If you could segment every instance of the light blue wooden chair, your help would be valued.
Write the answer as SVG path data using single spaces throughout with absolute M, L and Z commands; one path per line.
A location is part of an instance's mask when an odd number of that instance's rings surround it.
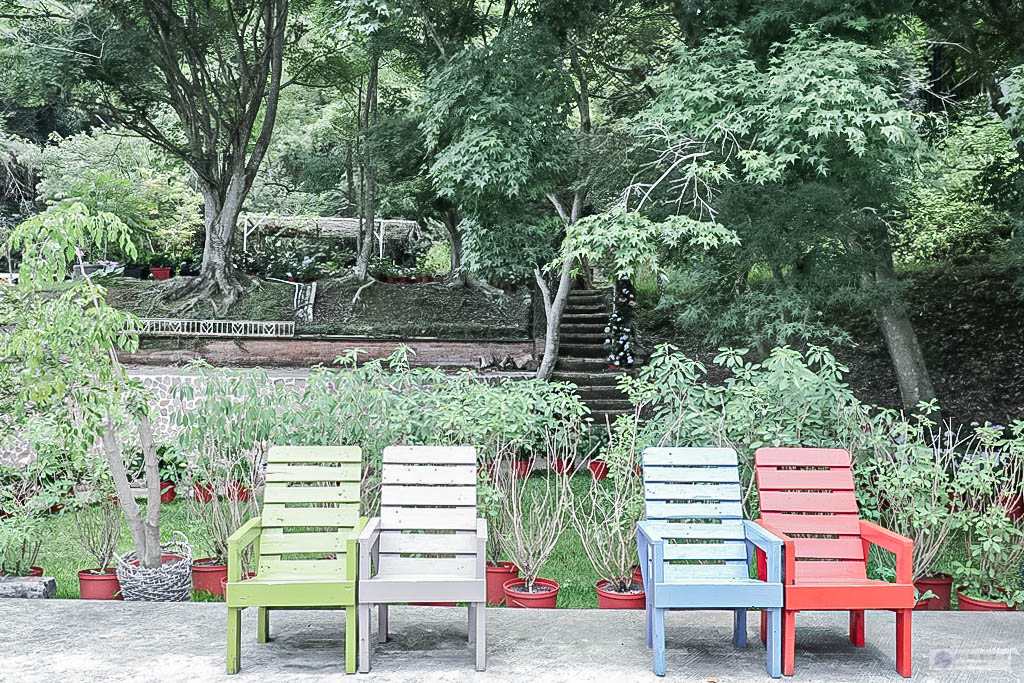
M 767 645 L 767 672 L 772 677 L 781 677 L 781 609 L 783 605 L 782 566 L 783 541 L 753 522 L 743 519 L 740 482 L 736 452 L 727 448 L 647 448 L 642 455 L 646 518 L 638 524 L 638 552 L 646 595 L 646 643 L 654 649 L 654 674 L 664 677 L 666 670 L 665 611 L 677 609 L 728 609 L 734 611 L 734 646 L 746 646 L 746 609 L 761 608 L 768 612 Z M 767 563 L 767 580 L 750 579 L 749 566 L 756 548 L 764 552 Z

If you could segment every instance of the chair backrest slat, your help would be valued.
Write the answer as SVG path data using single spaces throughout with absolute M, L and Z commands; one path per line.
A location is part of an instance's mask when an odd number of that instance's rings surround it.
M 358 522 L 360 510 L 361 450 L 357 447 L 276 447 L 269 449 L 258 561 L 260 574 L 280 576 L 323 575 L 345 575 L 347 544 Z
M 381 505 L 381 532 L 379 552 L 378 576 L 440 575 L 474 577 L 477 571 L 476 545 L 477 507 L 477 458 L 475 449 L 470 447 L 424 447 L 394 446 L 385 449 L 383 457 Z
M 760 448 L 755 454 L 755 468 L 762 520 L 794 539 L 796 580 L 811 578 L 838 579 L 866 579 L 866 560 L 861 537 L 850 453 L 841 449 L 803 448 Z
M 643 455 L 643 470 L 646 518 L 667 542 L 664 551 L 664 574 L 666 582 L 680 582 L 715 579 L 728 580 L 748 577 L 748 552 L 742 525 L 742 494 L 735 450 L 724 448 L 647 448 Z

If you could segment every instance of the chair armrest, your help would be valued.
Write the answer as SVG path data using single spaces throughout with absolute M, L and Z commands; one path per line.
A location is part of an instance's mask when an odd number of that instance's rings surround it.
M 249 520 L 233 533 L 227 540 L 228 560 L 228 581 L 232 582 L 241 580 L 242 562 L 242 551 L 259 538 L 262 529 L 260 516 Z
M 371 564 L 371 557 L 375 552 L 379 544 L 380 532 L 380 518 L 376 517 L 368 520 L 364 524 L 358 537 L 359 562 L 358 573 L 360 579 L 367 579 L 372 577 Z
M 650 566 L 653 571 L 653 576 L 648 575 L 647 567 L 641 567 L 644 579 L 648 584 L 645 589 L 649 595 L 653 595 L 655 584 L 664 582 L 664 539 L 649 521 L 643 520 L 637 523 L 638 548 L 641 557 L 647 557 L 650 562 Z
M 351 581 L 357 578 L 359 558 L 358 557 L 358 539 L 368 520 L 362 516 L 346 543 L 346 578 Z
M 487 546 L 488 540 L 488 528 L 486 518 L 477 518 L 477 529 L 476 533 L 477 543 L 477 579 L 486 579 Z
M 795 544 L 793 540 L 785 534 L 760 519 L 755 522 L 783 542 L 783 570 L 782 581 L 787 585 L 792 585 L 795 581 Z
M 913 541 L 894 532 L 869 521 L 860 520 L 860 533 L 863 540 L 895 554 L 896 558 L 896 583 L 906 584 L 913 583 Z
M 766 582 L 781 583 L 782 579 L 782 565 L 784 541 L 766 528 L 749 520 L 743 520 L 745 539 L 764 552 L 767 562 Z

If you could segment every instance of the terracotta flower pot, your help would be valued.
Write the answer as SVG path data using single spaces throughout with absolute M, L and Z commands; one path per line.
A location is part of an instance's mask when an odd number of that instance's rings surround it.
M 162 481 L 161 484 L 161 495 L 160 499 L 161 503 L 169 503 L 175 500 L 176 496 L 176 487 L 174 482 Z
M 101 573 L 99 569 L 83 570 L 78 572 L 81 599 L 104 600 L 123 600 L 115 567 L 107 567 Z
M 949 610 L 953 578 L 945 573 L 931 577 L 926 577 L 914 582 L 915 586 L 922 595 L 930 590 L 936 597 L 918 601 L 915 609 L 931 611 L 938 610 Z
M 29 572 L 21 576 L 28 577 L 43 577 L 43 568 L 38 566 L 31 566 Z
M 172 270 L 170 267 L 153 267 L 150 269 L 154 280 L 166 280 L 170 278 Z
M 591 460 L 588 464 L 588 468 L 595 479 L 602 480 L 606 479 L 609 470 L 607 463 L 601 460 Z
M 203 483 L 193 483 L 193 497 L 200 502 L 208 503 L 213 501 L 214 495 L 213 489 L 209 484 Z
M 503 586 L 507 581 L 518 578 L 519 569 L 513 562 L 500 562 L 496 565 L 487 564 L 486 569 L 487 591 L 487 605 L 496 606 L 501 604 L 505 598 Z
M 215 596 L 224 597 L 223 584 L 227 579 L 227 566 L 216 562 L 214 558 L 201 558 L 193 561 L 192 570 L 192 580 L 193 588 L 196 592 L 205 591 Z
M 516 578 L 506 581 L 503 585 L 503 590 L 506 606 L 513 608 L 556 608 L 559 585 L 555 580 L 537 578 L 534 582 L 534 586 L 543 589 L 532 593 L 524 592 L 515 588 L 525 586 L 525 579 Z
M 516 477 L 520 479 L 525 479 L 529 477 L 532 467 L 532 462 L 529 460 L 516 460 L 509 463 Z
M 957 591 L 958 602 L 960 611 L 1014 611 L 1014 608 L 1009 606 L 1006 602 L 998 602 L 978 599 L 967 596 L 962 592 L 964 588 L 959 588 Z
M 606 579 L 596 582 L 595 586 L 598 596 L 598 607 L 601 609 L 643 609 L 647 606 L 644 592 L 634 593 L 619 593 L 609 589 L 609 583 Z M 640 582 L 634 582 L 635 585 Z

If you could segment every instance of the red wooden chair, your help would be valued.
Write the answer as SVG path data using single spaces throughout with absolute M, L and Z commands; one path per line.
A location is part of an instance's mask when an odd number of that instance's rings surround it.
M 896 669 L 904 677 L 911 676 L 911 619 L 916 600 L 912 578 L 912 541 L 868 521 L 859 519 L 849 452 L 838 449 L 797 448 L 759 448 L 755 454 L 756 479 L 760 500 L 761 524 L 784 541 L 783 674 L 792 676 L 795 665 L 795 613 L 805 610 L 850 610 L 850 640 L 855 646 L 864 647 L 864 611 L 868 609 L 894 610 L 896 614 Z M 873 544 L 896 555 L 896 583 L 868 579 L 866 575 L 867 548 Z M 759 571 L 764 578 L 763 559 L 758 555 Z M 765 623 L 762 615 L 762 641 L 765 636 Z

